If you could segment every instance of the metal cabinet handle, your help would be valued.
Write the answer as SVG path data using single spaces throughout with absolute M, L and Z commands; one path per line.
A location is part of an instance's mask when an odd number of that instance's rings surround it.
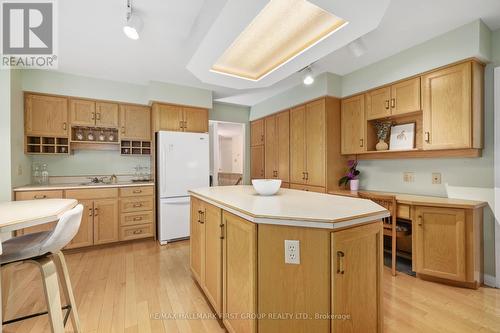
M 364 139 L 360 139 L 360 145 L 358 146 L 363 147 L 364 145 Z
M 305 180 L 305 172 L 302 172 L 303 175 L 302 180 Z
M 101 113 L 97 113 L 96 115 L 96 119 L 99 120 L 101 120 Z
M 125 134 L 125 127 L 123 126 L 121 126 L 121 134 Z
M 429 133 L 428 131 L 424 133 L 425 135 L 425 142 L 430 143 L 430 131 Z
M 92 112 L 91 115 L 91 120 L 95 120 L 95 112 Z
M 142 190 L 140 189 L 137 189 L 133 190 L 133 193 L 142 193 Z
M 40 199 L 44 199 L 48 197 L 45 195 L 36 195 L 35 194 L 34 199 L 38 199 L 36 200 Z
M 261 142 L 264 142 L 264 136 L 262 133 L 261 138 Z
M 225 224 L 223 223 L 221 223 L 220 226 L 221 230 L 221 234 L 220 239 L 224 239 L 225 238 L 224 236 L 225 232 L 224 234 L 225 229 L 224 231 Z
M 134 203 L 133 206 L 135 208 L 142 207 L 142 203 Z
M 89 215 L 87 216 L 92 217 L 93 215 L 93 209 L 91 208 L 89 208 Z
M 142 233 L 142 229 L 138 229 L 140 230 L 136 230 L 132 233 L 135 234 L 141 234 Z
M 142 219 L 142 217 L 135 217 L 134 216 L 133 221 L 141 221 Z
M 385 100 L 385 109 L 389 109 L 389 100 Z
M 183 126 L 183 121 L 179 121 L 179 128 L 181 128 L 182 130 Z
M 422 216 L 418 216 L 418 223 L 417 221 L 418 225 L 419 226 L 423 226 L 423 221 L 424 223 Z
M 92 214 L 96 217 L 99 216 L 99 208 L 94 208 L 94 214 Z
M 67 130 L 67 124 L 65 121 L 63 124 L 63 130 Z
M 391 101 L 391 108 L 395 108 L 396 104 L 396 102 L 395 98 L 392 98 Z
M 345 255 L 344 252 L 340 251 L 337 251 L 337 274 L 344 274 L 344 259 Z
M 199 215 L 199 220 L 197 221 L 201 224 L 202 224 L 206 223 L 204 221 L 204 211 L 200 210 L 198 211 Z

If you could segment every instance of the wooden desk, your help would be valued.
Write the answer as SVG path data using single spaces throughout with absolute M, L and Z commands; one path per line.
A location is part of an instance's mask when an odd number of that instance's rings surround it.
M 67 211 L 72 209 L 78 204 L 77 200 L 71 199 L 45 199 L 41 200 L 31 200 L 25 201 L 3 202 L 0 203 L 0 232 L 9 232 L 36 225 L 53 222 L 59 220 L 62 215 Z M 1 305 L 0 308 L 0 333 L 2 332 L 2 320 Z M 0 301 L 1 299 L 1 273 L 0 275 Z M 1 242 L 0 238 L 0 254 L 2 253 Z
M 411 221 L 412 232 L 411 236 L 412 268 L 420 278 L 448 284 L 471 288 L 478 288 L 483 282 L 483 209 L 487 204 L 487 202 L 438 197 L 374 191 L 367 191 L 331 190 L 328 194 L 356 197 L 361 193 L 368 195 L 373 194 L 395 195 L 397 204 L 396 217 Z

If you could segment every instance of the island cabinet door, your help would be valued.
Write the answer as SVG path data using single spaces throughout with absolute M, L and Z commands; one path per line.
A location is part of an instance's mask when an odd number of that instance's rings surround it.
M 465 211 L 462 209 L 458 209 L 435 207 L 416 207 L 415 212 L 417 225 L 413 227 L 413 241 L 415 244 L 415 249 L 414 258 L 416 263 L 415 268 L 417 273 L 437 277 L 460 281 L 465 281 L 466 277 L 466 252 L 465 223 Z
M 245 318 L 257 313 L 257 252 L 256 225 L 252 223 L 224 211 L 223 214 L 224 232 L 223 249 L 223 311 L 224 315 L 223 322 L 229 333 L 253 333 L 257 331 L 257 324 L 255 319 L 247 319 Z
M 217 314 L 220 316 L 222 312 L 222 245 L 223 233 L 222 213 L 221 209 L 209 204 L 205 203 L 205 208 L 203 216 L 205 232 L 205 241 L 204 252 L 205 267 L 203 288 L 207 297 Z
M 202 277 L 204 276 L 204 258 L 205 236 L 205 229 L 201 214 L 204 210 L 202 201 L 194 197 L 191 197 L 190 239 L 190 265 L 193 276 L 202 287 L 203 283 Z
M 371 224 L 332 233 L 331 242 L 332 280 L 331 297 L 332 325 L 332 332 L 338 333 L 357 332 L 382 332 L 382 292 L 383 258 L 383 237 L 381 221 Z M 334 317 L 350 316 L 346 319 Z

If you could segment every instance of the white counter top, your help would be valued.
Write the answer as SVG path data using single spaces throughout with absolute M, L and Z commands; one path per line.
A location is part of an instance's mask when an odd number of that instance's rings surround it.
M 369 200 L 318 193 L 287 189 L 281 189 L 277 195 L 267 197 L 258 195 L 252 186 L 221 186 L 196 189 L 189 191 L 192 195 L 223 209 L 255 223 L 297 226 L 334 229 L 342 228 L 381 219 L 389 216 L 389 212 L 381 206 Z
M 83 184 L 78 183 L 60 184 L 36 185 L 29 185 L 18 187 L 13 189 L 14 192 L 29 191 L 59 190 L 78 189 L 83 189 L 110 188 L 129 187 L 146 186 L 153 186 L 156 184 L 153 182 L 119 182 L 115 183 Z

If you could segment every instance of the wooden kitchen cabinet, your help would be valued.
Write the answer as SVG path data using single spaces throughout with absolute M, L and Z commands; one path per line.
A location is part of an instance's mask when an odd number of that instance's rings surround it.
M 482 148 L 482 138 L 477 134 L 481 133 L 482 119 L 482 100 L 472 99 L 482 95 L 482 91 L 472 91 L 476 89 L 481 89 L 483 76 L 482 65 L 474 62 L 466 62 L 457 65 L 432 72 L 422 77 L 423 125 L 423 148 L 427 150 L 440 149 L 475 148 Z
M 332 269 L 331 312 L 336 315 L 347 314 L 351 316 L 351 320 L 331 320 L 332 332 L 383 332 L 383 296 L 382 282 L 383 276 L 383 234 L 382 221 L 355 228 L 331 233 L 331 265 Z
M 51 190 L 47 191 L 24 191 L 15 193 L 15 201 L 31 200 L 50 199 L 54 199 L 63 198 L 63 191 L 59 190 Z M 16 231 L 16 235 L 21 235 L 38 232 L 47 231 L 54 229 L 56 222 L 51 222 L 53 223 L 48 223 L 26 228 Z
M 126 104 L 122 104 L 120 107 L 120 128 L 121 140 L 134 140 L 151 141 L 151 109 L 146 106 Z
M 203 216 L 204 222 L 205 241 L 204 254 L 204 275 L 202 279 L 203 283 L 203 288 L 207 297 L 217 314 L 221 317 L 222 311 L 222 243 L 223 233 L 222 213 L 221 209 L 209 204 L 205 204 L 205 208 Z
M 25 135 L 60 137 L 67 137 L 69 132 L 68 119 L 68 101 L 66 97 L 51 96 L 47 95 L 25 94 Z
M 391 97 L 391 87 L 384 87 L 377 89 L 373 90 L 366 93 L 366 116 L 367 120 L 379 118 L 387 117 L 391 115 L 390 103 Z
M 95 125 L 99 127 L 116 128 L 119 126 L 119 106 L 117 103 L 103 102 L 96 102 L 96 120 Z
M 191 197 L 190 227 L 190 266 L 192 274 L 201 286 L 202 282 L 202 278 L 204 275 L 204 256 L 205 240 L 204 233 L 205 225 L 202 221 L 202 212 L 204 212 L 204 205 L 202 201 L 192 196 Z
M 445 208 L 439 207 L 419 207 L 415 208 L 416 223 L 413 228 L 414 256 L 414 268 L 417 273 L 425 274 L 431 276 L 460 281 L 466 281 L 466 227 L 465 229 L 466 218 L 464 209 Z
M 304 126 L 306 119 L 305 113 L 307 108 L 304 105 L 297 107 L 290 110 L 290 183 L 300 184 L 303 183 L 305 179 L 306 161 L 305 150 L 306 152 L 306 141 L 305 126 Z
M 251 150 L 251 179 L 257 179 L 264 178 L 265 174 L 264 170 L 265 166 L 264 161 L 265 161 L 264 150 L 264 146 L 260 145 L 262 146 L 254 146 L 250 148 Z
M 265 177 L 268 179 L 273 178 L 280 179 L 284 182 L 289 182 L 289 111 L 286 111 L 264 118 L 265 136 Z
M 223 213 L 224 232 L 223 249 L 223 314 L 253 314 L 257 313 L 257 230 L 256 225 L 232 214 L 225 211 Z M 223 316 L 223 322 L 229 332 L 238 332 L 253 333 L 257 331 L 257 323 L 255 319 L 249 319 L 233 318 L 230 316 Z
M 184 132 L 208 133 L 208 110 L 203 108 L 187 107 L 183 107 L 184 117 Z
M 96 112 L 96 104 L 94 100 L 75 99 L 71 98 L 69 102 L 70 108 L 70 121 L 71 125 L 86 126 L 95 126 Z
M 366 132 L 365 109 L 365 98 L 363 94 L 341 100 L 341 150 L 342 154 L 355 154 L 364 152 L 366 149 Z
M 264 132 L 264 121 L 263 119 L 259 119 L 251 122 L 251 146 L 253 146 L 264 145 L 265 141 Z
M 114 242 L 118 241 L 119 238 L 118 233 L 118 226 L 119 222 L 118 211 L 118 200 L 114 199 L 102 199 L 94 201 L 94 244 L 102 244 Z
M 204 108 L 191 107 L 187 106 L 154 103 L 153 106 L 153 122 L 155 131 L 182 131 L 187 132 L 208 133 L 208 110 Z
M 82 218 L 78 232 L 72 240 L 65 248 L 67 249 L 84 247 L 94 245 L 94 202 L 91 200 L 79 200 L 79 204 L 83 204 L 83 211 Z

